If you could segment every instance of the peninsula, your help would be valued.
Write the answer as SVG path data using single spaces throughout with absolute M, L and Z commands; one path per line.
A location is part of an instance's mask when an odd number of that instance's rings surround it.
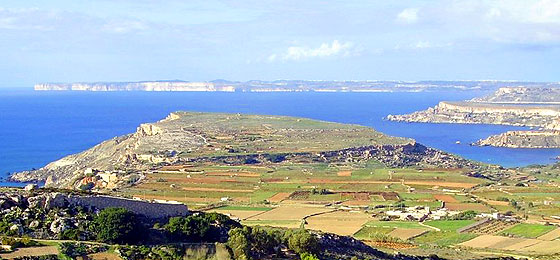
M 163 166 L 182 165 L 196 163 L 209 163 L 221 165 L 234 165 L 287 162 L 307 162 L 342 163 L 348 160 L 359 161 L 375 160 L 387 166 L 398 167 L 420 165 L 435 167 L 476 168 L 477 164 L 441 151 L 423 146 L 410 139 L 388 136 L 367 127 L 281 116 L 271 116 L 211 113 L 175 112 L 159 122 L 140 125 L 135 133 L 107 140 L 83 152 L 65 157 L 37 170 L 17 173 L 10 177 L 15 181 L 45 181 L 47 187 L 70 188 L 76 189 L 86 186 L 90 189 L 111 189 L 137 182 L 145 178 L 145 173 Z
M 404 115 L 388 115 L 387 120 L 410 122 L 443 123 L 478 124 L 494 124 L 530 127 L 532 130 L 522 131 L 512 131 L 475 142 L 474 145 L 484 145 L 515 148 L 558 148 L 560 143 L 560 119 L 560 89 L 554 88 L 504 87 L 487 96 L 466 101 L 455 102 L 443 101 L 434 107 Z

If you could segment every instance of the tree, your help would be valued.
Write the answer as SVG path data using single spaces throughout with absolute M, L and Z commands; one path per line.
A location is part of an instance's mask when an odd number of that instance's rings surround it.
M 165 225 L 165 229 L 172 234 L 175 238 L 183 240 L 201 240 L 205 238 L 210 228 L 208 221 L 198 215 L 193 215 L 186 217 L 174 217 L 170 219 L 167 225 Z
M 235 258 L 241 260 L 246 260 L 251 259 L 249 255 L 251 247 L 249 243 L 249 239 L 248 238 L 250 231 L 248 227 L 241 228 L 235 228 L 231 229 L 228 233 L 229 237 L 227 244 L 232 251 Z
M 172 217 L 164 227 L 175 239 L 184 240 L 196 241 L 217 242 L 225 240 L 228 231 L 232 228 L 241 226 L 239 223 L 222 214 L 216 213 L 201 213 L 192 215 L 185 217 Z
M 94 219 L 93 225 L 97 240 L 103 242 L 124 244 L 136 242 L 139 236 L 137 230 L 138 223 L 134 214 L 126 209 L 122 208 L 106 208 L 99 213 Z
M 287 238 L 288 243 L 288 247 L 295 252 L 299 254 L 304 253 L 314 253 L 317 251 L 318 243 L 317 237 L 307 231 L 302 229 L 296 231 L 290 232 L 288 239 Z

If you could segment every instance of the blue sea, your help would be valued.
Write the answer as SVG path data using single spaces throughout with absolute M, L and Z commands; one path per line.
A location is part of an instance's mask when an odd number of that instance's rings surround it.
M 421 143 L 475 160 L 502 165 L 509 167 L 552 163 L 560 153 L 560 149 L 516 149 L 485 147 L 474 147 L 467 144 L 490 135 L 521 128 L 507 126 L 412 123 L 393 122 L 382 120 L 386 115 L 408 113 L 430 107 L 444 100 L 462 100 L 485 94 L 479 91 L 453 91 L 413 93 L 274 93 L 132 92 L 37 92 L 27 89 L 0 89 L 0 176 L 4 177 L 11 172 L 37 168 L 70 154 L 82 151 L 106 139 L 133 132 L 140 123 L 151 122 L 162 119 L 171 112 L 180 110 L 285 115 L 369 126 L 390 135 L 414 138 Z

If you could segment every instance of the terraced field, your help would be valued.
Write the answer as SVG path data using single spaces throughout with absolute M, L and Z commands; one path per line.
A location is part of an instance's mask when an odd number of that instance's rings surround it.
M 503 231 L 518 224 L 517 222 L 509 221 L 505 221 L 490 219 L 490 220 L 487 219 L 480 221 L 464 228 L 459 232 L 465 233 L 482 234 L 480 235 L 489 234 L 495 234 Z

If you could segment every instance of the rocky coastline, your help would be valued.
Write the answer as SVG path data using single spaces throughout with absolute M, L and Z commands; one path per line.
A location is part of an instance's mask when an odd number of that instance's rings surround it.
M 404 115 L 388 115 L 387 119 L 392 121 L 434 123 L 475 124 L 488 124 L 530 127 L 530 130 L 522 131 L 511 131 L 477 141 L 472 145 L 517 148 L 560 148 L 560 109 L 560 90 L 548 88 L 517 88 L 501 88 L 491 95 L 466 101 L 451 102 L 443 101 L 434 107 Z
M 560 131 L 509 131 L 497 135 L 493 135 L 487 138 L 479 140 L 471 145 L 484 146 L 489 146 L 513 148 L 560 148 Z

